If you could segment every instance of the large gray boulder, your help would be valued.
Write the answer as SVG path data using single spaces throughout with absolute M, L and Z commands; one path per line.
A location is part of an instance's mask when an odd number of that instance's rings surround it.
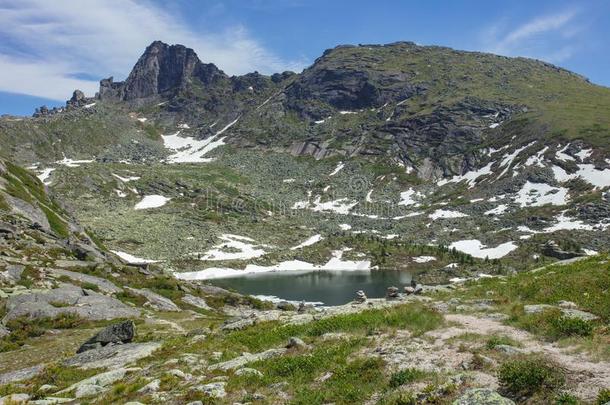
M 105 279 L 98 277 L 82 273 L 61 269 L 46 269 L 51 275 L 60 276 L 64 276 L 81 283 L 87 283 L 95 285 L 102 291 L 110 294 L 122 292 L 122 289 L 116 286 L 111 282 Z
M 135 324 L 130 320 L 117 323 L 108 326 L 85 342 L 77 351 L 77 353 L 81 353 L 85 351 L 102 347 L 111 344 L 122 344 L 131 342 L 135 336 Z
M 144 297 L 147 301 L 146 305 L 156 310 L 160 311 L 177 312 L 181 310 L 174 302 L 169 299 L 158 294 L 150 290 L 146 289 L 137 289 L 129 287 L 125 287 L 125 291 L 126 290 L 136 295 Z
M 91 369 L 102 368 L 111 369 L 120 367 L 137 362 L 138 360 L 149 356 L 162 345 L 158 342 L 147 342 L 145 343 L 128 343 L 120 345 L 109 345 L 97 349 L 85 351 L 65 360 L 63 364 L 70 367 L 77 367 L 83 369 Z
M 477 388 L 468 390 L 459 398 L 453 402 L 453 405 L 515 405 L 514 401 L 513 401 L 502 396 L 498 393 L 492 390 L 484 388 Z
M 62 284 L 59 288 L 27 294 L 13 295 L 8 298 L 6 306 L 7 312 L 1 323 L 5 323 L 19 317 L 28 317 L 32 319 L 53 318 L 66 314 L 74 314 L 88 320 L 109 320 L 119 318 L 132 318 L 140 316 L 140 311 L 128 306 L 117 299 L 69 284 Z

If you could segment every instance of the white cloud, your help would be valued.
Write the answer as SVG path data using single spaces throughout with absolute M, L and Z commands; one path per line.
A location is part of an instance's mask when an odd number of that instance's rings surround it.
M 90 96 L 98 88 L 97 79 L 113 75 L 119 79 L 124 78 L 148 44 L 158 39 L 168 43 L 180 43 L 195 49 L 202 61 L 214 63 L 229 74 L 241 74 L 256 70 L 262 73 L 302 69 L 304 61 L 285 61 L 264 47 L 242 26 L 231 27 L 222 32 L 210 33 L 197 33 L 177 16 L 147 1 L 139 0 L 78 1 L 64 0 L 0 0 L 0 38 L 6 39 L 0 46 L 0 90 L 60 100 L 68 99 L 72 90 L 78 87 Z M 82 80 L 84 74 L 97 80 Z M 10 47 L 6 44 L 17 44 L 19 48 Z
M 525 56 L 545 60 L 551 62 L 561 62 L 572 57 L 577 48 L 578 34 L 582 28 L 577 25 L 575 20 L 578 15 L 578 10 L 571 9 L 547 15 L 540 16 L 511 29 L 506 29 L 505 22 L 497 23 L 485 30 L 484 35 L 485 50 L 493 53 L 510 56 Z

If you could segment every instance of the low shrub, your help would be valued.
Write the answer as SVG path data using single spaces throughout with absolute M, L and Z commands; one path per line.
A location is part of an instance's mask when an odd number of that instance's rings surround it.
M 519 356 L 503 363 L 498 372 L 498 378 L 503 391 L 513 397 L 530 397 L 536 394 L 542 394 L 551 393 L 562 387 L 565 382 L 565 377 L 563 372 L 559 366 L 551 361 L 542 357 L 537 356 L 531 357 L 523 356 Z
M 390 378 L 389 384 L 391 388 L 395 388 L 418 380 L 423 378 L 428 374 L 424 371 L 419 369 L 413 368 L 409 368 L 398 371 L 392 374 Z

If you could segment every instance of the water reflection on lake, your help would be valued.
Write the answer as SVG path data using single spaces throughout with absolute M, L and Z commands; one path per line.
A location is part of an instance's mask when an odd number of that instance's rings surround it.
M 231 288 L 243 294 L 273 296 L 292 301 L 322 302 L 326 305 L 338 305 L 354 300 L 356 290 L 363 290 L 369 298 L 385 297 L 387 287 L 392 286 L 401 287 L 410 284 L 411 276 L 408 272 L 400 271 L 367 270 L 359 271 L 296 271 L 274 272 L 245 275 L 239 277 L 211 280 L 212 284 L 225 288 Z

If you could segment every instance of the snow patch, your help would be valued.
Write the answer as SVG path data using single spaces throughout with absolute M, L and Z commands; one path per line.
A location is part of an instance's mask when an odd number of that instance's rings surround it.
M 411 206 L 411 205 L 416 207 L 421 205 L 416 202 L 417 201 L 413 198 L 416 197 L 424 197 L 424 195 L 419 192 L 415 191 L 412 187 L 408 190 L 400 193 L 400 197 L 401 199 L 399 203 L 398 201 L 398 205 Z
M 339 163 L 335 169 L 329 174 L 329 176 L 333 176 L 336 175 L 339 171 L 343 169 L 345 165 L 341 162 L 339 162 Z
M 324 238 L 319 234 L 318 234 L 309 238 L 300 244 L 289 249 L 292 250 L 296 250 L 300 249 L 304 247 L 310 246 L 318 242 Z
M 456 211 L 446 210 L 440 209 L 438 209 L 428 216 L 430 218 L 433 220 L 441 219 L 456 218 L 466 217 L 469 215 Z
M 443 179 L 437 182 L 437 186 L 442 186 L 449 183 L 458 183 L 462 181 L 467 181 L 469 188 L 473 188 L 475 186 L 477 178 L 493 173 L 491 169 L 494 162 L 489 162 L 486 166 L 475 171 L 470 171 L 460 176 L 454 176 L 450 179 Z
M 514 201 L 522 207 L 531 206 L 542 206 L 547 204 L 558 205 L 558 206 L 567 204 L 568 198 L 568 189 L 561 187 L 553 187 L 545 183 L 534 183 L 527 181 L 514 199 Z
M 436 257 L 432 256 L 416 256 L 418 257 L 413 257 L 413 261 L 417 263 L 425 263 L 433 261 L 436 261 Z
M 454 242 L 448 247 L 451 249 L 455 248 L 457 250 L 477 258 L 481 258 L 498 259 L 505 256 L 519 247 L 513 242 L 507 242 L 499 245 L 494 248 L 488 248 L 478 240 L 474 239 L 469 240 L 462 240 Z
M 324 270 L 331 271 L 335 270 L 350 271 L 371 270 L 371 264 L 369 260 L 357 261 L 343 260 L 342 256 L 346 249 L 332 252 L 332 258 L 325 264 L 321 266 L 302 261 L 296 260 L 282 262 L 271 266 L 265 266 L 250 264 L 241 270 L 230 268 L 210 268 L 199 271 L 179 273 L 174 273 L 175 277 L 185 280 L 204 280 L 235 277 L 251 274 L 287 271 L 319 271 Z
M 141 178 L 137 176 L 122 177 L 116 174 L 112 173 L 112 176 L 116 177 L 116 178 L 125 183 L 131 181 L 139 180 Z
M 145 209 L 156 208 L 163 206 L 172 199 L 161 195 L 145 195 L 143 199 L 134 206 L 134 209 L 137 210 Z
M 238 235 L 224 234 L 219 237 L 223 242 L 201 255 L 195 252 L 193 255 L 197 255 L 200 260 L 218 261 L 223 260 L 245 260 L 259 257 L 266 254 L 265 250 L 256 247 L 257 245 L 253 244 L 254 240 L 250 238 Z M 229 248 L 229 252 L 225 251 Z
M 38 179 L 45 185 L 50 185 L 52 181 L 48 180 L 48 179 L 53 171 L 56 169 L 54 168 L 46 168 L 41 171 L 37 176 Z
M 115 250 L 111 250 L 111 252 L 118 256 L 128 264 L 140 264 L 157 263 L 160 261 L 158 260 L 153 260 L 140 258 L 124 252 Z

